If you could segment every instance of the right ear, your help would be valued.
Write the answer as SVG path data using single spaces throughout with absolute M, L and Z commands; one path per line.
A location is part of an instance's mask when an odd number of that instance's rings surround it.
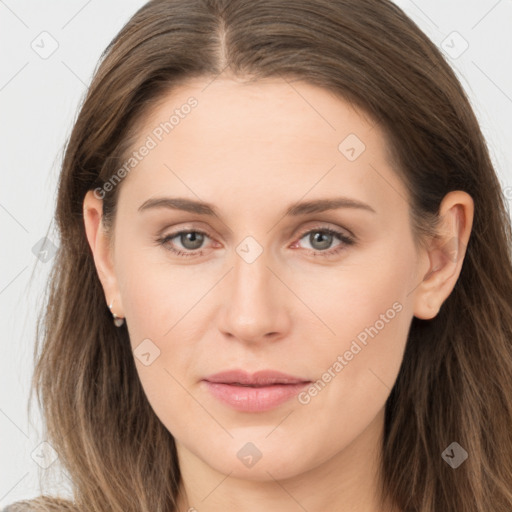
M 83 207 L 83 212 L 86 235 L 92 252 L 97 272 L 105 294 L 107 305 L 113 304 L 112 312 L 120 317 L 124 317 L 120 293 L 116 276 L 114 270 L 112 248 L 102 221 L 103 211 L 103 200 L 95 195 L 94 190 L 89 190 L 84 198 Z

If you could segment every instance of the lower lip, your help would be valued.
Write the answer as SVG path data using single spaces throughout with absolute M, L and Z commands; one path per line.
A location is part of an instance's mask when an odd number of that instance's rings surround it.
M 310 384 L 309 382 L 304 382 L 296 384 L 279 384 L 261 387 L 252 387 L 203 381 L 212 395 L 221 401 L 240 411 L 247 412 L 261 412 L 273 409 L 286 402 L 299 393 L 302 389 Z

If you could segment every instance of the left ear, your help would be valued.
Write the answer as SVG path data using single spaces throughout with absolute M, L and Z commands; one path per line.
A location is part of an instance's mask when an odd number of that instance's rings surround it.
M 451 191 L 443 198 L 439 210 L 441 221 L 437 235 L 433 238 L 427 251 L 429 267 L 420 285 L 416 287 L 414 297 L 414 316 L 421 319 L 430 319 L 436 316 L 442 304 L 451 293 L 459 277 L 471 231 L 474 213 L 474 202 L 470 195 L 462 191 Z

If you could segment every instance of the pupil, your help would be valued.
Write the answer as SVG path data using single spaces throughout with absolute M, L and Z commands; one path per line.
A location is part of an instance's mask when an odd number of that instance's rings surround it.
M 317 249 L 325 249 L 329 247 L 331 243 L 332 235 L 325 233 L 321 232 L 317 232 L 311 235 L 310 236 L 310 242 L 313 247 Z M 315 243 L 319 240 L 317 239 L 320 238 L 320 246 L 315 247 Z M 322 242 L 322 237 L 324 237 L 324 239 Z
M 189 232 L 181 235 L 181 242 L 184 247 L 191 250 L 195 250 L 201 246 L 203 241 L 203 235 L 196 232 Z M 191 245 L 188 243 L 191 242 Z

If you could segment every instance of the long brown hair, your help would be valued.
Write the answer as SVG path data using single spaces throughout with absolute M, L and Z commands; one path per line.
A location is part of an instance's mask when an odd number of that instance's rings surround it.
M 45 433 L 71 479 L 74 503 L 43 496 L 38 501 L 41 510 L 75 510 L 125 512 L 174 512 L 180 477 L 174 439 L 151 409 L 138 379 L 126 327 L 114 327 L 84 231 L 83 202 L 86 192 L 107 181 L 122 164 L 144 115 L 176 85 L 197 76 L 216 78 L 224 70 L 244 80 L 272 77 L 303 80 L 331 91 L 365 112 L 385 134 L 391 155 L 408 191 L 413 232 L 420 242 L 435 232 L 440 202 L 450 190 L 464 190 L 473 197 L 475 209 L 473 227 L 458 282 L 436 317 L 429 321 L 413 318 L 399 375 L 386 403 L 385 432 L 382 449 L 383 494 L 402 510 L 420 512 L 510 512 L 512 508 L 512 241 L 510 214 L 479 125 L 459 80 L 434 43 L 390 0 L 151 0 L 136 13 L 105 50 L 77 118 L 64 155 L 55 217 L 61 240 L 49 282 L 47 302 L 39 324 L 34 384 L 45 421 Z M 455 470 L 443 460 L 442 453 L 454 440 L 468 452 L 468 459 Z M 114 218 L 119 185 L 103 197 L 105 226 Z

